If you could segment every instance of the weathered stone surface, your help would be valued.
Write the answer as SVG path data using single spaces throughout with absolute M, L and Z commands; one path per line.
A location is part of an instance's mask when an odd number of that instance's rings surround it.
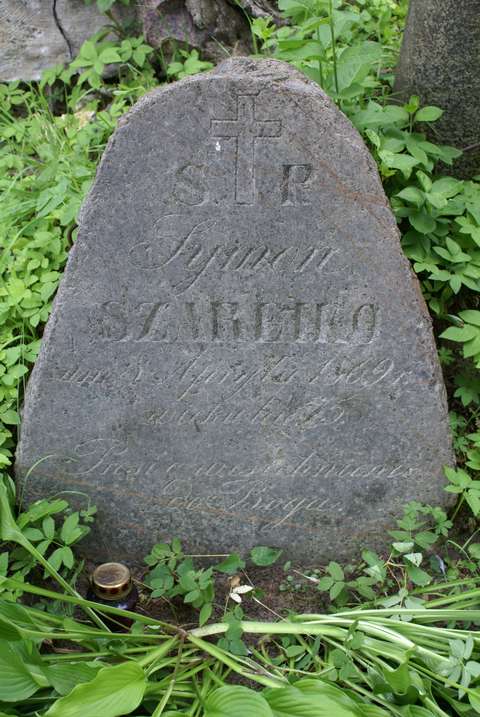
M 317 86 L 282 62 L 230 60 L 211 72 L 148 94 L 121 122 L 108 147 L 81 216 L 81 226 L 27 391 L 17 468 L 20 479 L 40 459 L 26 483 L 29 497 L 74 490 L 87 492 L 100 508 L 92 546 L 100 557 L 141 557 L 153 542 L 177 535 L 191 548 L 214 552 L 243 549 L 258 544 L 281 546 L 300 558 L 346 557 L 368 544 L 379 544 L 408 499 L 444 503 L 442 465 L 452 460 L 444 391 L 429 320 L 417 281 L 401 251 L 396 225 L 385 198 L 374 163 L 356 131 Z
M 83 0 L 0 0 L 0 81 L 39 79 L 43 70 L 58 64 L 69 62 L 76 56 L 83 42 L 109 22 L 105 15 L 99 12 L 95 3 L 87 6 Z M 120 7 L 114 11 L 123 18 L 129 17 L 130 13 L 124 8 Z
M 165 40 L 173 40 L 195 48 L 201 49 L 203 58 L 219 61 L 224 59 L 227 54 L 233 52 L 237 55 L 249 54 L 251 50 L 251 32 L 246 13 L 241 7 L 234 7 L 225 0 L 145 0 L 139 11 L 142 21 L 144 34 L 148 43 L 155 47 L 165 47 Z
M 445 114 L 435 125 L 432 134 L 434 141 L 452 145 L 466 151 L 463 157 L 455 163 L 455 172 L 462 176 L 470 177 L 480 173 L 480 0 L 410 0 L 409 12 L 396 80 L 396 90 L 407 99 L 412 95 L 419 95 L 423 104 L 434 104 L 445 110 Z

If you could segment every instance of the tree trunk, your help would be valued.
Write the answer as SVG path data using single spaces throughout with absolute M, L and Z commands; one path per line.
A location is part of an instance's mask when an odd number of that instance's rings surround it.
M 452 145 L 465 151 L 464 155 L 455 165 L 454 172 L 460 176 L 470 177 L 480 173 L 480 0 L 410 0 L 410 7 L 397 74 L 395 90 L 404 98 L 418 94 L 423 105 L 436 105 L 445 110 L 445 114 L 432 128 L 432 138 L 439 143 Z

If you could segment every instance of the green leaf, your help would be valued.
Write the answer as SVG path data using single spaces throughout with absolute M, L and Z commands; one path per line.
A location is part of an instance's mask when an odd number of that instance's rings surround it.
M 250 555 L 252 560 L 255 565 L 264 567 L 272 565 L 279 558 L 283 551 L 281 549 L 277 549 L 263 546 L 257 546 L 251 550 Z
M 477 517 L 480 513 L 480 492 L 475 490 L 470 490 L 465 493 L 465 498 L 473 514 Z
M 245 561 L 241 558 L 239 554 L 233 553 L 220 563 L 214 567 L 215 570 L 224 573 L 231 575 L 244 568 L 245 566 Z
M 23 545 L 27 542 L 22 533 L 19 529 L 14 518 L 10 502 L 8 490 L 4 479 L 0 475 L 0 539 L 6 542 L 13 541 Z
M 273 717 L 273 714 L 267 702 L 262 695 L 246 687 L 240 686 L 224 686 L 214 691 L 207 697 L 204 707 L 204 717 Z
M 459 313 L 460 318 L 464 321 L 469 324 L 473 324 L 475 326 L 480 327 L 480 311 L 472 310 L 464 310 Z
M 480 688 L 477 687 L 473 689 L 469 689 L 468 694 L 468 699 L 470 704 L 477 713 L 480 714 Z
M 337 582 L 332 585 L 329 592 L 330 598 L 333 601 L 338 597 L 343 590 L 345 586 L 345 582 Z
M 451 177 L 444 177 L 435 181 L 432 186 L 432 192 L 436 193 L 448 198 L 455 196 L 462 191 L 464 185 L 462 181 L 455 179 Z
M 99 56 L 99 60 L 104 64 L 113 63 L 117 63 L 123 61 L 116 49 L 112 47 L 113 48 L 107 48 L 102 51 Z
M 386 668 L 383 671 L 383 675 L 395 694 L 405 694 L 411 685 L 411 681 L 409 673 L 408 663 L 403 663 L 397 668 L 393 670 Z
M 79 516 L 78 512 L 74 512 L 66 518 L 63 524 L 60 535 L 61 540 L 65 543 L 69 545 L 73 541 L 76 529 L 78 525 L 79 521 Z
M 22 656 L 14 645 L 4 640 L 0 641 L 0 701 L 9 702 L 19 702 L 26 699 L 35 693 L 40 687 L 24 663 Z
M 207 622 L 210 617 L 212 613 L 213 607 L 212 603 L 205 603 L 202 607 L 200 611 L 199 618 L 199 625 L 202 626 Z
M 20 418 L 18 412 L 12 409 L 9 409 L 0 414 L 0 421 L 6 424 L 11 425 L 20 425 Z
M 92 681 L 78 685 L 67 695 L 54 702 L 46 713 L 46 717 L 119 717 L 130 713 L 137 708 L 142 701 L 147 684 L 147 680 L 141 667 L 133 662 L 127 662 L 119 665 L 103 667 Z
M 62 696 L 70 693 L 77 684 L 89 682 L 95 677 L 101 667 L 101 663 L 95 666 L 91 663 L 87 664 L 82 660 L 77 662 L 61 662 L 50 664 L 45 667 L 45 672 L 50 682 L 56 691 Z
M 328 564 L 327 570 L 334 580 L 339 581 L 344 581 L 344 572 L 341 566 L 336 562 L 333 561 Z
M 318 590 L 324 592 L 330 590 L 330 589 L 334 583 L 334 581 L 332 577 L 328 576 L 323 576 L 325 577 L 320 578 L 317 585 L 318 586 Z
M 428 234 L 432 233 L 435 229 L 436 225 L 435 219 L 429 214 L 425 211 L 420 211 L 416 212 L 412 212 L 409 216 L 409 220 L 411 224 L 416 230 L 422 234 Z
M 415 121 L 420 122 L 432 122 L 438 120 L 443 114 L 443 110 L 437 107 L 433 106 L 427 106 L 422 108 L 416 113 L 415 117 Z
M 51 540 L 53 539 L 55 532 L 55 524 L 53 518 L 47 516 L 42 522 L 42 529 L 45 537 Z
M 338 88 L 341 93 L 353 84 L 362 82 L 370 71 L 382 58 L 382 48 L 378 43 L 372 42 L 365 42 L 362 44 L 349 46 L 343 51 L 338 60 L 337 65 Z
M 410 177 L 413 167 L 419 164 L 419 161 L 409 155 L 396 153 L 386 150 L 379 151 L 379 156 L 382 161 L 388 168 L 397 169 L 402 172 L 406 179 Z
M 430 584 L 432 580 L 431 576 L 422 569 L 411 564 L 406 566 L 408 575 L 410 579 L 415 585 L 423 587 Z
M 359 706 L 341 690 L 318 679 L 306 679 L 296 682 L 294 686 L 285 688 L 264 690 L 264 695 L 273 712 L 274 717 L 360 717 Z
M 416 187 L 410 186 L 412 187 L 407 187 L 395 195 L 406 201 L 414 204 L 418 207 L 421 207 L 424 202 L 424 193 Z
M 113 5 L 115 1 L 116 0 L 97 0 L 97 4 L 99 9 L 101 12 L 105 12 L 109 10 Z
M 470 326 L 465 326 L 461 328 L 457 327 L 451 327 L 447 329 L 441 334 L 440 333 L 440 338 L 447 339 L 456 342 L 466 342 L 476 337 L 478 333 L 476 329 Z
M 288 647 L 287 647 L 285 651 L 286 654 L 288 658 L 297 657 L 305 653 L 305 647 L 304 647 L 300 645 L 292 645 Z

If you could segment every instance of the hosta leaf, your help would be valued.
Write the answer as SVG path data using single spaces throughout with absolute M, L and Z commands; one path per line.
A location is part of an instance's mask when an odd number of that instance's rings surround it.
M 147 684 L 146 678 L 142 669 L 137 663 L 131 662 L 102 668 L 92 681 L 78 685 L 67 695 L 54 702 L 46 713 L 46 717 L 117 717 L 131 713 L 141 703 Z
M 273 714 L 267 702 L 262 695 L 246 687 L 240 686 L 225 686 L 216 690 L 209 695 L 205 703 L 204 717 L 273 717 Z
M 356 703 L 340 690 L 319 680 L 311 679 L 298 681 L 293 687 L 267 690 L 263 693 L 272 710 L 274 717 L 360 717 L 361 713 Z
M 67 695 L 77 684 L 89 682 L 95 677 L 101 667 L 101 664 L 94 665 L 83 662 L 73 662 L 69 663 L 63 662 L 58 662 L 57 664 L 47 665 L 45 669 L 46 674 L 50 682 L 56 691 L 61 695 Z
M 43 622 L 36 623 L 27 609 L 21 605 L 13 603 L 8 601 L 0 600 L 0 640 L 5 640 L 13 641 L 25 639 L 22 633 L 22 628 L 32 630 L 41 629 Z
M 19 702 L 26 699 L 35 693 L 40 687 L 33 677 L 14 645 L 4 640 L 0 640 L 0 701 L 9 702 Z

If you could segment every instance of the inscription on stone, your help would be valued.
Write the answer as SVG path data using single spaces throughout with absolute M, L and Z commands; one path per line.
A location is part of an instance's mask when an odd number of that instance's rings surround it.
M 246 550 L 256 544 L 276 545 L 303 559 L 346 558 L 368 544 L 375 547 L 406 501 L 444 502 L 442 466 L 452 461 L 444 389 L 427 314 L 416 280 L 401 252 L 398 233 L 373 162 L 356 131 L 315 85 L 281 62 L 239 59 L 147 95 L 118 125 L 81 214 L 80 228 L 28 388 L 16 468 L 19 482 L 29 473 L 25 494 L 31 498 L 73 491 L 90 497 L 100 508 L 92 543 L 97 558 L 141 558 L 154 542 L 179 536 L 189 548 L 210 551 Z

